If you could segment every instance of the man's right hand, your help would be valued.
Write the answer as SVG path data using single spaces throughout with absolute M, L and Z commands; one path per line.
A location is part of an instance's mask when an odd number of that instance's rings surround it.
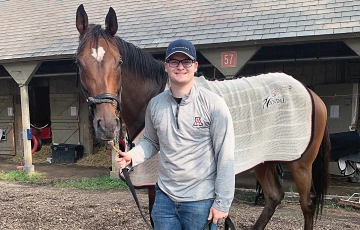
M 125 168 L 126 166 L 130 164 L 132 159 L 131 154 L 124 152 L 123 152 L 120 150 L 116 152 L 118 153 L 115 157 L 115 161 L 117 165 L 118 168 L 121 169 Z

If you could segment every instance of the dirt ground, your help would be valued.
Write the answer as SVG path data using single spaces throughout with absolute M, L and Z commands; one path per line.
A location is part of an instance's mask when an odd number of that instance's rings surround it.
M 93 191 L 55 188 L 37 185 L 28 185 L 0 181 L 0 229 L 30 230 L 35 229 L 75 230 L 88 229 L 140 229 L 147 229 L 141 217 L 131 194 L 129 190 Z M 358 183 L 350 183 L 342 177 L 332 177 L 329 190 L 329 196 L 321 218 L 316 223 L 314 229 L 336 230 L 341 229 L 360 229 L 360 210 L 345 208 L 340 208 L 336 201 L 341 198 L 345 198 L 355 192 L 359 192 L 360 187 Z M 236 182 L 237 194 L 230 211 L 230 215 L 237 229 L 250 229 L 260 214 L 263 207 L 261 205 L 255 206 L 251 203 L 243 200 L 244 192 L 254 195 L 255 179 L 253 174 L 249 173 L 238 176 Z M 61 179 L 65 180 L 107 175 L 110 173 L 109 167 L 91 167 L 75 164 L 64 165 L 58 164 L 35 163 L 35 171 L 42 173 L 47 181 Z M 277 209 L 266 229 L 303 229 L 303 217 L 297 197 L 286 196 L 285 201 Z M 148 199 L 146 190 L 137 190 L 143 212 L 148 216 Z M 16 163 L 10 162 L 4 158 L 0 158 L 0 171 L 11 171 L 16 169 Z M 295 189 L 291 174 L 285 174 L 282 184 L 286 192 Z
M 147 229 L 132 198 L 131 193 L 127 190 L 95 191 L 90 191 L 71 189 L 65 189 L 50 187 L 19 184 L 0 181 L 0 229 L 54 229 L 58 230 L 63 229 L 69 230 L 76 229 L 78 230 L 83 229 Z M 315 229 L 332 229 L 336 230 L 341 229 L 360 229 L 360 211 L 334 207 L 327 205 L 324 210 L 320 220 L 316 222 Z M 279 206 L 272 219 L 266 229 L 287 229 L 302 229 L 303 219 L 300 207 L 297 203 L 286 202 Z M 231 208 L 230 215 L 237 229 L 250 229 L 255 222 L 262 209 L 260 205 L 256 206 L 245 201 L 235 200 Z M 143 211 L 148 216 L 148 202 L 146 190 L 137 190 Z

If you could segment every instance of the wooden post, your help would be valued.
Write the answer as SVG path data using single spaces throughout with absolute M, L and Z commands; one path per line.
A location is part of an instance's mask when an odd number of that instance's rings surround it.
M 20 85 L 21 108 L 22 114 L 22 135 L 24 148 L 23 151 L 24 159 L 24 163 L 23 170 L 27 172 L 28 173 L 34 172 L 34 165 L 32 165 L 31 141 L 31 140 L 32 139 L 28 140 L 28 130 L 30 130 L 30 121 L 29 104 L 28 89 L 28 85 Z
M 34 165 L 32 165 L 31 140 L 32 139 L 28 140 L 28 130 L 30 130 L 30 121 L 29 104 L 28 85 L 31 79 L 39 67 L 40 67 L 41 63 L 40 61 L 36 61 L 32 62 L 18 62 L 3 64 L 4 67 L 9 73 L 15 81 L 16 81 L 20 88 L 21 105 L 22 117 L 22 139 L 24 147 L 23 152 L 24 159 L 24 163 L 23 170 L 28 173 L 34 172 Z

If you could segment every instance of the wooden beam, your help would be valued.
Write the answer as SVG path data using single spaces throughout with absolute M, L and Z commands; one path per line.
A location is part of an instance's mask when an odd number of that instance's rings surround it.
M 349 39 L 343 40 L 344 43 L 355 52 L 360 56 L 360 43 L 358 38 L 354 39 Z
M 248 46 L 244 47 L 235 47 L 219 48 L 215 49 L 199 50 L 198 51 L 203 54 L 206 59 L 213 65 L 226 77 L 232 77 L 236 75 L 243 67 L 256 53 L 260 48 L 260 46 Z
M 12 78 L 16 81 L 20 88 L 21 105 L 22 127 L 22 139 L 24 148 L 23 149 L 24 163 L 23 170 L 27 172 L 27 173 L 31 173 L 35 171 L 34 166 L 32 163 L 31 142 L 31 138 L 28 138 L 30 132 L 30 121 L 29 104 L 28 85 L 31 79 L 42 63 L 38 61 L 36 62 L 15 62 L 11 63 L 3 64 L 4 68 L 8 71 Z
M 4 67 L 15 81 L 20 85 L 28 85 L 31 79 L 34 75 L 38 68 L 40 67 L 41 63 L 40 61 L 36 62 L 18 62 L 3 64 Z
M 354 83 L 353 85 L 352 102 L 352 113 L 351 124 L 349 128 L 350 131 L 355 131 L 357 129 L 358 117 L 359 106 L 358 95 L 358 83 Z
M 28 173 L 34 172 L 34 166 L 32 163 L 31 142 L 32 141 L 28 139 L 28 130 L 32 130 L 30 128 L 30 118 L 29 107 L 28 86 L 26 85 L 20 85 L 21 106 L 22 118 L 22 125 L 23 129 L 22 130 L 22 134 L 24 149 L 23 148 L 24 154 L 23 152 L 24 158 L 24 163 L 23 170 L 27 172 Z

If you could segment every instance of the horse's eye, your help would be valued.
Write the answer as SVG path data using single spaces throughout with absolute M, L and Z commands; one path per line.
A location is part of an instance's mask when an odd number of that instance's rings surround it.
M 123 63 L 122 59 L 120 59 L 119 62 L 119 66 L 121 67 Z

